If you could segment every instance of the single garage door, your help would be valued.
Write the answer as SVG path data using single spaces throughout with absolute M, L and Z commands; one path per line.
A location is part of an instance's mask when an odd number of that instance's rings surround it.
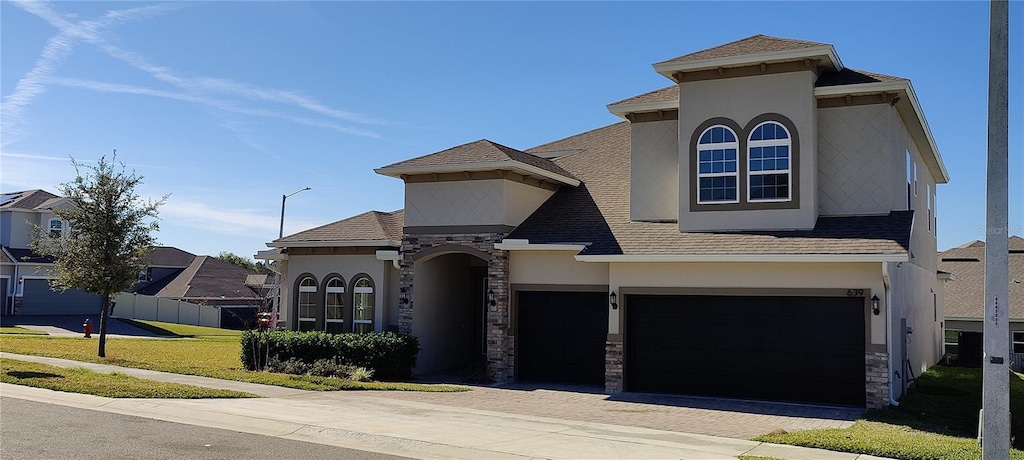
M 802 297 L 690 296 L 629 295 L 626 310 L 625 365 L 626 391 L 653 392 L 857 406 L 865 405 L 865 311 L 864 298 Z
M 520 291 L 518 295 L 517 320 L 517 364 L 518 380 L 600 385 L 604 383 L 605 344 L 608 330 L 607 294 L 603 292 L 558 292 Z
M 19 315 L 99 315 L 102 305 L 102 297 L 97 295 L 78 290 L 68 290 L 63 292 L 51 290 L 47 280 L 39 279 L 28 279 L 24 281 L 22 302 Z

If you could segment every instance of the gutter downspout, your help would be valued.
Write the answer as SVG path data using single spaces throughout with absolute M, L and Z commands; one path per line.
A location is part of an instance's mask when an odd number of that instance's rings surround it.
M 893 398 L 894 390 L 894 382 L 892 368 L 893 345 L 892 320 L 891 285 L 888 264 L 888 262 L 882 262 L 881 264 L 884 289 L 884 294 L 886 305 L 886 336 L 887 358 L 889 364 L 888 375 L 889 373 L 888 385 L 889 389 L 888 402 L 893 406 L 899 406 L 899 402 Z
M 5 248 L 1 249 L 7 256 L 7 258 L 11 260 L 14 266 L 13 276 L 9 282 L 8 291 L 9 295 L 5 301 L 2 308 L 6 314 L 14 316 L 14 299 L 17 293 L 19 284 L 18 282 L 19 278 L 19 264 L 16 258 L 11 255 Z M 8 310 L 8 300 L 10 304 L 10 308 Z

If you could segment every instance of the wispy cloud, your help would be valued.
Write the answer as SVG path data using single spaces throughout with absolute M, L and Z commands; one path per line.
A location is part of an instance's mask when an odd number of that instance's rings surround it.
M 269 238 L 277 234 L 280 222 L 276 213 L 243 208 L 218 208 L 200 201 L 172 197 L 159 209 L 162 221 L 174 221 L 176 224 L 223 234 L 246 236 L 260 238 Z M 312 227 L 320 224 L 312 222 L 290 219 L 287 223 L 286 233 Z
M 109 12 L 97 20 L 71 23 L 63 19 L 45 4 L 27 1 L 14 1 L 13 3 L 28 12 L 40 17 L 58 29 L 60 33 L 50 38 L 30 71 L 17 82 L 14 92 L 3 98 L 0 109 L 3 121 L 3 145 L 10 145 L 17 135 L 24 134 L 22 115 L 25 109 L 39 95 L 45 91 L 45 79 L 61 66 L 73 49 L 78 40 L 92 41 L 100 39 L 98 33 L 101 29 L 123 23 L 145 19 L 178 7 L 170 5 L 157 5 Z
M 76 87 L 89 90 L 161 97 L 189 102 L 236 114 L 279 118 L 296 124 L 332 130 L 351 135 L 375 138 L 381 137 L 372 131 L 345 125 L 341 122 L 369 125 L 394 125 L 388 122 L 361 114 L 330 107 L 320 101 L 296 91 L 260 87 L 228 79 L 204 76 L 192 77 L 181 76 L 169 68 L 152 63 L 139 54 L 110 43 L 99 33 L 101 29 L 117 23 L 142 19 L 178 8 L 179 4 L 164 4 L 109 12 L 98 20 L 73 23 L 64 19 L 45 3 L 23 0 L 19 0 L 14 3 L 24 10 L 41 18 L 60 32 L 52 40 L 54 50 L 45 53 L 40 59 L 39 70 L 26 76 L 24 91 L 12 94 L 12 114 L 17 118 L 25 106 L 49 84 Z M 70 52 L 75 40 L 93 45 L 106 54 L 148 74 L 156 80 L 176 87 L 181 92 L 173 92 L 121 84 L 52 77 L 53 71 Z M 244 100 L 265 102 L 310 112 L 315 116 L 306 116 L 259 108 L 247 108 L 227 99 L 240 97 Z M 251 140 L 242 139 L 235 129 L 234 134 L 244 143 L 251 146 Z

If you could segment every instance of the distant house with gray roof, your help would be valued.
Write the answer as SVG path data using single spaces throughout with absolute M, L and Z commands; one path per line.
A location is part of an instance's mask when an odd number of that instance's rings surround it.
M 483 139 L 379 168 L 375 172 L 404 181 L 405 209 L 389 213 L 373 211 L 269 242 L 259 257 L 282 261 L 281 318 L 289 329 L 336 332 L 396 330 L 419 337 L 421 351 L 415 372 L 426 373 L 483 365 L 497 381 L 531 381 L 602 385 L 607 392 L 634 391 L 875 407 L 883 407 L 903 394 L 909 374 L 918 375 L 943 356 L 943 282 L 936 265 L 936 186 L 950 180 L 909 79 L 846 68 L 831 44 L 758 35 L 654 64 L 654 69 L 673 84 L 610 104 L 605 108 L 624 121 L 531 148 L 519 149 Z

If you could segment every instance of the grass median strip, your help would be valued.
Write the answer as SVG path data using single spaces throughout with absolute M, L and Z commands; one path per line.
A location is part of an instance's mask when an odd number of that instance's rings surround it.
M 100 373 L 82 368 L 64 368 L 43 364 L 4 358 L 0 358 L 0 381 L 8 383 L 66 392 L 78 393 L 115 398 L 165 398 L 188 399 L 219 398 L 251 398 L 259 396 L 250 393 L 147 380 L 120 373 Z
M 160 339 L 110 338 L 107 344 L 107 358 L 96 357 L 97 345 L 94 339 L 41 336 L 0 335 L 0 350 L 10 353 L 52 357 L 190 375 L 194 375 L 314 391 L 357 390 L 421 391 L 428 392 L 450 392 L 469 391 L 466 387 L 396 382 L 357 382 L 333 378 L 248 371 L 242 369 L 239 356 L 241 348 L 239 340 L 209 339 L 204 338 L 188 339 Z
M 32 335 L 49 335 L 44 331 L 39 331 L 27 329 L 21 327 L 13 326 L 0 326 L 0 334 Z
M 812 430 L 791 433 L 779 432 L 759 436 L 754 440 L 886 457 L 904 460 L 982 460 L 982 454 L 975 437 L 981 398 L 981 369 L 975 369 L 935 366 L 917 379 L 915 387 L 902 398 L 898 407 L 870 410 L 865 413 L 864 417 L 849 428 Z M 1010 413 L 1024 413 L 1024 376 L 1011 373 Z M 1010 434 L 1017 438 L 1016 447 L 1021 447 L 1024 436 L 1024 421 L 1014 419 Z M 1024 460 L 1024 450 L 1011 449 L 1010 459 Z

